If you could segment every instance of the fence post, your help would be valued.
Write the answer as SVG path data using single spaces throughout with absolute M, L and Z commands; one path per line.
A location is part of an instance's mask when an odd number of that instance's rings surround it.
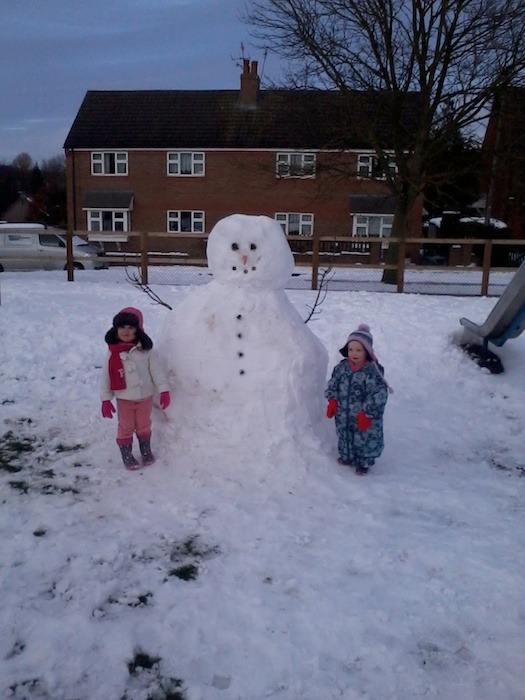
M 398 239 L 398 247 L 397 268 L 396 272 L 397 278 L 397 293 L 403 293 L 404 289 L 404 270 L 405 266 L 406 246 L 406 242 L 405 237 Z
M 144 286 L 148 284 L 148 233 L 143 230 L 140 234 L 140 249 L 141 267 L 141 282 Z
M 319 255 L 320 243 L 319 236 L 314 232 L 313 236 L 312 245 L 312 271 L 311 290 L 317 290 L 318 286 L 319 259 Z
M 488 296 L 489 279 L 490 271 L 491 260 L 492 250 L 492 240 L 486 240 L 484 246 L 483 266 L 481 288 L 481 296 Z
M 74 281 L 74 274 L 73 253 L 72 238 L 73 234 L 71 230 L 68 229 L 66 232 L 66 257 L 67 279 L 69 281 Z

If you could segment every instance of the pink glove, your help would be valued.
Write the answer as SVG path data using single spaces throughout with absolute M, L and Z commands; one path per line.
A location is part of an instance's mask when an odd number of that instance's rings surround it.
M 372 419 L 367 416 L 364 412 L 359 412 L 356 416 L 356 426 L 359 431 L 367 431 L 370 427 L 372 423 Z
M 102 401 L 101 410 L 103 418 L 107 418 L 111 419 L 112 418 L 112 414 L 115 413 L 115 409 L 111 401 L 109 400 L 104 400 Z
M 326 415 L 329 419 L 333 418 L 337 411 L 338 405 L 337 400 L 332 398 L 328 400 L 326 411 Z
M 171 401 L 170 398 L 170 392 L 168 391 L 164 391 L 166 392 L 161 392 L 159 399 L 160 407 L 164 410 L 169 406 Z

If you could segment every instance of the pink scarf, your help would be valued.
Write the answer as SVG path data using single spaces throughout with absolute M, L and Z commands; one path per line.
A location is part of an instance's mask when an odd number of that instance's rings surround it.
M 110 384 L 110 388 L 112 391 L 125 389 L 126 385 L 123 365 L 120 356 L 120 352 L 129 352 L 130 349 L 136 345 L 136 343 L 128 343 L 120 342 L 113 344 L 108 344 L 110 355 L 108 365 Z
M 348 359 L 348 364 L 352 372 L 356 372 L 366 365 L 368 361 L 364 359 L 364 362 L 360 364 L 357 364 Z
M 372 364 L 386 386 L 388 391 L 390 394 L 394 391 L 388 383 L 380 370 L 376 361 L 374 360 Z M 357 372 L 370 361 L 366 360 L 361 364 L 357 365 L 359 364 L 354 363 L 349 359 L 347 357 L 348 364 L 352 372 Z

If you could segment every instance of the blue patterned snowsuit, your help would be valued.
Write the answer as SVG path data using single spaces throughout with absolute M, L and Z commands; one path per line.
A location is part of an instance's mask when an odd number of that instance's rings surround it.
M 334 369 L 324 394 L 327 399 L 337 399 L 338 405 L 335 420 L 340 457 L 354 466 L 370 466 L 374 464 L 375 458 L 379 457 L 384 448 L 383 431 L 383 415 L 388 396 L 387 385 L 372 362 L 368 362 L 356 372 L 352 372 L 347 359 L 343 359 Z M 356 414 L 362 411 L 373 420 L 368 431 L 359 431 L 356 426 Z M 384 369 L 378 364 L 382 374 Z

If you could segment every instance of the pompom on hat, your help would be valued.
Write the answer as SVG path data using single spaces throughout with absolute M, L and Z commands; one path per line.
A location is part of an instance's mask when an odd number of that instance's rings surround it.
M 373 337 L 371 333 L 370 328 L 367 324 L 360 324 L 356 330 L 349 335 L 345 344 L 340 350 L 340 352 L 344 357 L 348 357 L 348 343 L 352 341 L 357 341 L 362 345 L 368 354 L 371 361 L 377 363 L 378 361 L 373 349 Z

